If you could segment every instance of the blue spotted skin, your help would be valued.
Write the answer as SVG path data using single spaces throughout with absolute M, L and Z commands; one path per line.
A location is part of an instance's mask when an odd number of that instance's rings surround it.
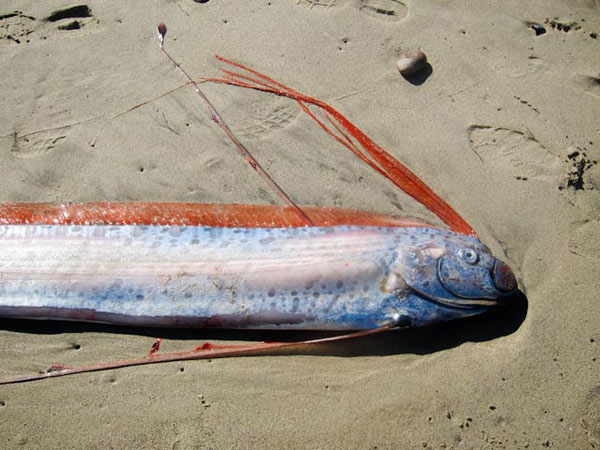
M 73 320 L 131 325 L 273 329 L 369 329 L 391 324 L 415 326 L 473 315 L 502 304 L 516 287 L 511 282 L 495 286 L 498 263 L 485 246 L 473 238 L 436 229 L 411 227 L 399 228 L 348 226 L 301 228 L 232 228 L 153 226 L 124 226 L 0 225 L 0 317 Z M 478 261 L 465 263 L 464 249 L 475 252 Z

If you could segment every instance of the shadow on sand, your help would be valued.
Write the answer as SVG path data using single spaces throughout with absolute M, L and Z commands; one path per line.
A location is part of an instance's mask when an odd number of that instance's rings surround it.
M 379 356 L 408 353 L 417 354 L 429 354 L 455 347 L 467 342 L 476 342 L 487 341 L 511 334 L 517 330 L 525 319 L 528 307 L 527 298 L 520 292 L 512 304 L 507 308 L 464 319 L 424 327 L 392 330 L 381 334 L 344 341 L 276 350 L 268 353 L 324 355 L 349 357 L 358 356 Z M 23 333 L 44 334 L 81 333 L 94 332 L 142 335 L 154 338 L 192 340 L 191 346 L 200 345 L 206 340 L 220 340 L 284 342 L 292 342 L 331 336 L 330 332 L 242 330 L 146 328 L 116 326 L 70 322 L 0 319 L 0 329 Z
M 402 75 L 404 79 L 410 83 L 415 86 L 419 86 L 423 84 L 432 74 L 433 70 L 432 66 L 428 63 L 426 63 L 422 70 L 410 75 Z

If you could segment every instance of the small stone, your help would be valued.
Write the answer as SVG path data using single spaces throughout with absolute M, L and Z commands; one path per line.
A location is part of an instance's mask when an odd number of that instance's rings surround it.
M 542 35 L 546 33 L 546 29 L 541 25 L 537 23 L 533 23 L 532 22 L 531 27 L 535 32 L 536 36 L 538 36 Z
M 416 73 L 422 70 L 426 66 L 427 62 L 427 58 L 424 52 L 420 49 L 414 49 L 406 53 L 397 61 L 397 65 L 398 69 L 403 76 L 408 76 Z

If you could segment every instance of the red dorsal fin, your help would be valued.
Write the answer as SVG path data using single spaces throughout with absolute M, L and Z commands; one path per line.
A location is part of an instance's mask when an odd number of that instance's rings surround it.
M 37 203 L 8 203 L 0 204 L 0 225 L 30 224 L 93 225 L 157 225 L 272 228 L 291 227 L 302 227 L 306 225 L 295 209 L 287 206 L 177 203 L 121 203 L 100 202 L 96 203 L 72 204 L 65 205 Z M 413 220 L 393 216 L 346 209 L 309 207 L 302 207 L 304 211 L 316 226 L 355 225 L 395 227 L 430 227 L 432 226 Z

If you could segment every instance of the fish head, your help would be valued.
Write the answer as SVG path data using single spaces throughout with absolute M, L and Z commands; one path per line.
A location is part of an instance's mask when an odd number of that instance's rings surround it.
M 469 236 L 447 232 L 428 233 L 428 239 L 422 239 L 403 248 L 399 253 L 399 257 L 392 269 L 393 275 L 388 281 L 393 280 L 404 289 L 408 288 L 420 297 L 448 308 L 462 310 L 457 316 L 467 316 L 469 309 L 473 313 L 504 306 L 510 303 L 518 291 L 517 280 L 511 269 L 502 261 L 494 257 L 490 250 L 478 240 Z

